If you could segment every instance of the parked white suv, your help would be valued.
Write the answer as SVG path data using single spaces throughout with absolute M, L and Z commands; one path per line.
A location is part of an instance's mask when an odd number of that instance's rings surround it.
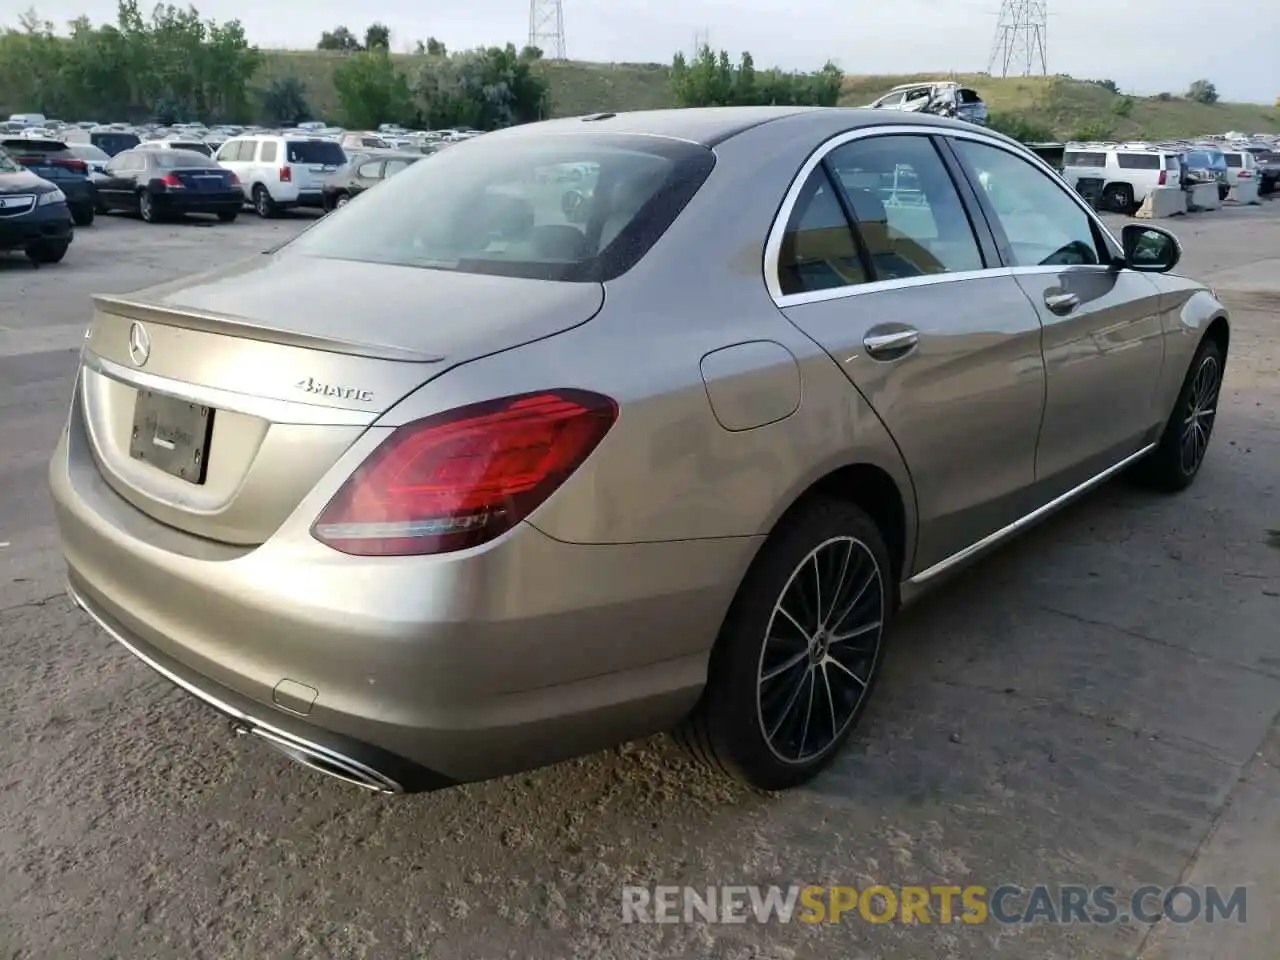
M 1118 212 L 1130 213 L 1137 209 L 1155 186 L 1181 186 L 1182 165 L 1180 155 L 1177 151 L 1141 144 L 1068 143 L 1064 151 L 1062 172 L 1065 180 L 1082 195 L 1097 198 L 1103 208 Z
M 264 135 L 245 135 L 227 140 L 215 155 L 218 163 L 238 176 L 255 211 L 264 218 L 273 216 L 282 210 L 294 207 L 322 207 L 322 187 L 325 179 L 346 162 L 346 154 L 338 143 L 331 140 L 298 136 Z
M 1253 152 L 1244 148 L 1222 150 L 1229 169 L 1228 174 L 1233 186 L 1238 181 L 1256 181 L 1260 178 L 1257 159 Z

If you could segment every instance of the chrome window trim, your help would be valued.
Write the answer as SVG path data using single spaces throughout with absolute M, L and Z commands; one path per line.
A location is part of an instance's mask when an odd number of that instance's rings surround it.
M 976 127 L 970 130 L 920 124 L 894 124 L 864 127 L 838 134 L 823 142 L 810 154 L 793 179 L 772 224 L 765 245 L 763 266 L 766 288 L 777 306 L 782 308 L 901 288 L 990 277 L 1013 275 L 1012 270 L 1047 269 L 1043 267 L 994 267 L 985 269 L 888 280 L 793 294 L 783 294 L 779 278 L 779 257 L 783 236 L 804 185 L 816 167 L 833 151 L 849 143 L 872 137 L 891 135 L 922 135 L 966 139 L 999 149 L 1031 163 L 1058 185 L 1118 249 L 1124 249 L 1096 213 L 1062 179 L 1055 170 L 1032 152 L 997 138 Z
M 192 384 L 129 368 L 106 359 L 88 350 L 83 350 L 81 361 L 83 368 L 115 381 L 139 388 L 182 397 L 206 406 L 259 418 L 277 424 L 336 426 L 369 426 L 380 416 L 380 412 L 368 412 L 251 395 L 220 388 Z

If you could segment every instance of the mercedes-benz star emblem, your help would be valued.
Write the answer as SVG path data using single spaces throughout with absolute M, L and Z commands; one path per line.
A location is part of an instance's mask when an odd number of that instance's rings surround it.
M 150 357 L 151 349 L 151 340 L 147 331 L 140 323 L 135 322 L 130 326 L 129 337 L 129 354 L 135 365 L 140 367 L 145 365 Z

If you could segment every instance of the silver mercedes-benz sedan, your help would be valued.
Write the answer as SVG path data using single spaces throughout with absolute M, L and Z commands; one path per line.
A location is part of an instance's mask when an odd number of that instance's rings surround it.
M 1178 241 L 1158 227 L 1133 222 L 1117 238 L 1050 168 L 1010 139 L 958 121 L 865 109 L 733 108 L 590 116 L 531 125 L 464 142 L 382 184 L 280 247 L 239 265 L 128 295 L 96 297 L 70 413 L 50 474 L 72 597 L 106 632 L 153 669 L 231 718 L 232 726 L 321 771 L 382 792 L 416 791 L 513 772 L 673 728 L 700 757 L 757 787 L 776 790 L 806 781 L 832 759 L 866 707 L 896 610 L 928 584 L 1121 470 L 1176 491 L 1198 475 L 1212 431 L 1230 335 L 1225 309 L 1205 286 L 1177 276 Z

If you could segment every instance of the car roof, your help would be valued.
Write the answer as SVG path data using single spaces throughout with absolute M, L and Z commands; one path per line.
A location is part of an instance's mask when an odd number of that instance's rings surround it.
M 824 137 L 859 127 L 904 125 L 916 126 L 925 125 L 948 129 L 973 130 L 972 124 L 932 115 L 860 108 L 826 107 L 715 107 L 608 113 L 546 121 L 503 129 L 484 135 L 486 140 L 554 133 L 595 133 L 603 135 L 624 134 L 658 136 L 684 140 L 711 147 L 747 130 L 776 122 L 779 137 L 810 136 Z

